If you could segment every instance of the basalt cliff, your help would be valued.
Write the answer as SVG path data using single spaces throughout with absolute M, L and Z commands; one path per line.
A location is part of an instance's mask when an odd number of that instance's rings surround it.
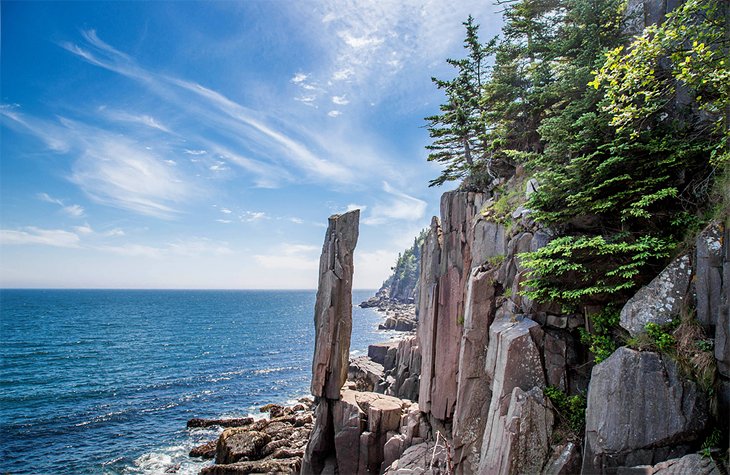
M 378 370 L 367 388 L 345 381 L 343 366 L 349 346 L 349 290 L 352 268 L 344 252 L 326 243 L 322 262 L 329 262 L 327 278 L 321 279 L 316 311 L 317 338 L 312 391 L 319 405 L 301 473 L 476 474 L 663 473 L 726 473 L 727 447 L 711 450 L 708 439 L 727 440 L 730 399 L 730 231 L 727 220 L 713 222 L 657 276 L 633 296 L 620 311 L 621 346 L 596 365 L 589 346 L 581 342 L 581 334 L 597 322 L 596 308 L 586 307 L 568 313 L 556 305 L 532 302 L 520 292 L 527 273 L 519 254 L 538 249 L 555 237 L 554 232 L 535 223 L 524 206 L 513 210 L 509 225 L 494 218 L 490 212 L 498 195 L 457 190 L 442 195 L 440 217 L 434 217 L 420 249 L 420 272 L 416 297 L 418 333 L 372 351 L 371 356 Z M 648 344 L 647 324 L 663 325 L 686 314 L 693 308 L 691 329 L 675 334 L 695 349 L 686 359 Z M 519 170 L 505 185 L 528 195 L 537 184 Z

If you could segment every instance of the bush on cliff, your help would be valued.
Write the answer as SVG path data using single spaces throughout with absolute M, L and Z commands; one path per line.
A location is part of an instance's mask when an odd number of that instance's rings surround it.
M 521 163 L 538 178 L 540 186 L 528 202 L 532 218 L 559 231 L 560 236 L 538 251 L 523 256 L 525 264 L 533 270 L 524 293 L 533 300 L 574 304 L 622 302 L 663 267 L 685 238 L 710 218 L 713 203 L 722 202 L 713 183 L 728 170 L 729 156 L 730 77 L 727 55 L 729 40 L 726 24 L 729 5 L 721 0 L 688 0 L 669 14 L 663 24 L 649 26 L 632 39 L 626 34 L 637 19 L 625 12 L 625 2 L 618 0 L 520 0 L 507 4 L 502 39 L 480 46 L 472 19 L 467 22 L 467 48 L 472 54 L 464 60 L 448 60 L 463 73 L 479 67 L 481 87 L 456 87 L 462 77 L 442 83 L 451 85 L 442 112 L 453 111 L 456 104 L 470 104 L 469 129 L 478 147 L 450 156 L 448 166 L 432 185 L 477 174 L 487 192 L 498 186 L 505 171 Z M 463 151 L 467 144 L 456 134 L 438 136 L 438 146 Z M 492 69 L 482 68 L 485 52 L 495 55 Z

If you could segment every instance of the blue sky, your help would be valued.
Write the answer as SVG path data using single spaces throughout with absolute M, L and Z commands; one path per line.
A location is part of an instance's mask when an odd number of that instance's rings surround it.
M 496 6 L 484 1 L 269 1 L 233 2 L 2 2 L 0 129 L 0 287 L 187 288 L 315 288 L 317 281 L 317 265 L 328 215 L 354 208 L 362 209 L 354 287 L 378 288 L 396 257 L 437 212 L 441 189 L 429 189 L 426 182 L 438 174 L 438 167 L 425 161 L 428 138 L 422 117 L 435 113 L 442 98 L 429 77 L 450 77 L 446 57 L 462 57 L 463 22 L 470 13 L 478 19 L 484 40 L 498 33 L 501 22 Z

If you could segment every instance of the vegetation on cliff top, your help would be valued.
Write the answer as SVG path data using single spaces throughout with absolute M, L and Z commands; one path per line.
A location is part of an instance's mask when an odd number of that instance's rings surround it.
M 623 0 L 518 0 L 506 4 L 503 37 L 480 43 L 477 26 L 470 17 L 466 22 L 465 59 L 447 61 L 457 70 L 453 80 L 433 80 L 447 95 L 440 114 L 426 119 L 433 141 L 428 159 L 445 164 L 442 174 L 431 182 L 431 186 L 463 178 L 468 187 L 491 191 L 523 165 L 541 184 L 527 205 L 533 211 L 532 218 L 557 231 L 560 236 L 536 252 L 525 255 L 525 264 L 533 270 L 525 294 L 533 299 L 573 304 L 621 302 L 665 264 L 685 239 L 710 218 L 728 214 L 726 192 L 730 159 L 730 74 L 728 64 L 727 4 L 721 0 L 688 0 L 667 15 L 664 23 L 643 28 L 642 20 L 629 13 Z

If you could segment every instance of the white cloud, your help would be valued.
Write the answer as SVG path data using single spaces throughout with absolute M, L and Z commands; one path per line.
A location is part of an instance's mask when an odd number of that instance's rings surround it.
M 204 255 L 226 255 L 234 253 L 229 247 L 227 243 L 221 242 L 217 242 L 207 238 L 190 238 L 192 239 L 180 240 L 168 244 L 167 249 L 170 253 L 191 257 L 196 257 Z
M 94 200 L 100 203 L 155 217 L 169 218 L 178 213 L 174 206 L 187 200 L 193 188 L 173 169 L 164 165 L 162 159 L 155 153 L 126 138 L 109 134 L 102 131 L 77 127 L 69 123 L 76 132 L 83 136 L 84 148 L 82 154 L 72 167 L 71 181 L 76 184 Z
M 334 104 L 341 105 L 345 105 L 349 104 L 350 101 L 344 96 L 333 96 L 331 99 Z
M 374 48 L 384 43 L 384 38 L 380 37 L 364 35 L 365 36 L 354 36 L 351 31 L 339 31 L 338 36 L 349 46 L 355 49 Z
M 335 71 L 332 74 L 332 80 L 337 81 L 342 81 L 346 80 L 350 78 L 354 75 L 355 71 L 350 67 L 346 67 Z
M 289 221 L 296 224 L 303 224 L 304 221 L 300 218 L 295 217 L 291 217 L 290 219 L 289 217 Z
M 224 224 L 228 224 L 232 223 L 232 220 L 222 219 L 216 219 L 216 223 L 217 222 Z
M 376 225 L 395 220 L 412 221 L 421 220 L 425 214 L 427 203 L 423 200 L 411 196 L 395 189 L 387 182 L 383 182 L 383 190 L 389 197 L 388 202 L 380 202 L 373 206 L 369 216 L 362 220 L 362 223 L 368 225 Z
M 110 120 L 118 122 L 124 122 L 138 124 L 167 133 L 172 133 L 169 129 L 152 116 L 145 114 L 138 114 L 125 111 L 111 110 L 104 107 L 99 109 L 103 116 Z
M 81 235 L 89 235 L 94 234 L 94 231 L 92 227 L 87 223 L 82 226 L 77 226 L 73 228 L 75 232 Z
M 360 289 L 377 289 L 390 274 L 390 270 L 398 255 L 399 250 L 392 250 L 383 249 L 372 251 L 356 251 L 354 255 L 354 265 L 353 288 Z
M 79 205 L 71 205 L 69 206 L 65 206 L 62 208 L 63 212 L 72 217 L 77 218 L 83 217 L 85 215 L 85 211 L 83 207 Z
M 204 155 L 208 152 L 205 150 L 197 150 L 185 149 L 184 152 L 186 154 L 195 156 Z
M 43 229 L 35 227 L 27 227 L 22 230 L 0 230 L 0 244 L 5 245 L 43 245 L 56 247 L 75 248 L 79 247 L 80 237 L 76 234 L 68 231 L 57 229 Z
M 302 83 L 304 81 L 308 78 L 308 75 L 300 72 L 295 74 L 291 81 L 292 82 L 296 84 Z
M 226 208 L 221 208 L 220 211 L 225 214 L 230 214 L 233 212 L 230 209 Z
M 340 116 L 341 114 L 342 116 L 342 112 L 337 110 L 330 110 L 327 115 L 330 117 L 335 118 Z
M 61 44 L 65 49 L 90 63 L 137 81 L 149 90 L 166 100 L 168 104 L 189 113 L 195 114 L 207 123 L 219 127 L 242 146 L 252 143 L 263 150 L 267 150 L 270 158 L 277 168 L 287 169 L 293 166 L 305 173 L 295 175 L 295 177 L 307 176 L 319 180 L 326 180 L 338 183 L 354 181 L 355 177 L 349 169 L 320 156 L 290 134 L 283 128 L 277 128 L 266 122 L 263 114 L 246 108 L 218 92 L 188 80 L 154 72 L 138 65 L 132 58 L 99 39 L 93 30 L 82 32 L 87 44 L 83 47 L 69 43 Z
M 269 219 L 265 212 L 246 211 L 238 217 L 244 222 L 254 222 L 259 221 L 265 219 Z
M 353 203 L 347 205 L 345 213 L 346 212 L 347 212 L 359 209 L 362 213 L 363 212 L 368 208 L 366 205 L 362 205 Z
M 45 192 L 37 194 L 38 199 L 42 201 L 46 202 L 60 206 L 62 211 L 66 214 L 74 218 L 80 218 L 85 216 L 85 211 L 83 207 L 77 204 L 71 205 L 65 205 L 63 201 L 57 198 L 52 197 Z

